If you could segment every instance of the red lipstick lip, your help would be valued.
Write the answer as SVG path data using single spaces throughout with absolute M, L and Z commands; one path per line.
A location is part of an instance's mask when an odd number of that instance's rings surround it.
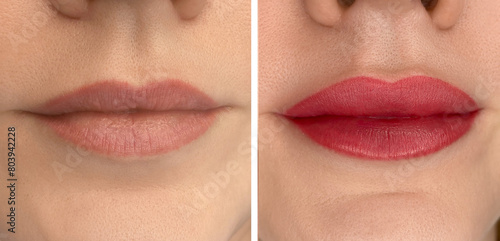
M 366 159 L 377 160 L 392 160 L 405 159 L 423 156 L 439 151 L 457 140 L 469 131 L 479 110 L 475 101 L 463 91 L 439 79 L 423 76 L 412 76 L 392 83 L 369 77 L 361 76 L 348 79 L 324 89 L 304 99 L 285 112 L 284 116 L 296 124 L 303 133 L 317 143 L 329 149 L 345 154 Z
M 196 139 L 206 132 L 213 123 L 220 108 L 212 98 L 194 87 L 179 80 L 167 80 L 148 84 L 141 87 L 135 87 L 127 83 L 116 81 L 104 81 L 89 85 L 52 99 L 34 111 L 46 125 L 62 138 L 78 146 L 97 153 L 113 156 L 147 156 L 165 153 L 178 149 Z

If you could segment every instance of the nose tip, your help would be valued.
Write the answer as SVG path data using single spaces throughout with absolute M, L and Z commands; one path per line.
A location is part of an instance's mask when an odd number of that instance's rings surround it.
M 411 11 L 417 11 L 417 8 L 423 8 L 427 13 L 437 27 L 441 29 L 448 29 L 455 25 L 459 18 L 465 5 L 465 0 L 305 0 L 305 9 L 313 21 L 324 26 L 331 27 L 341 22 L 342 16 L 345 12 L 354 10 L 357 4 L 371 4 L 371 6 L 377 6 L 377 11 L 388 11 L 395 15 L 399 15 L 407 13 Z

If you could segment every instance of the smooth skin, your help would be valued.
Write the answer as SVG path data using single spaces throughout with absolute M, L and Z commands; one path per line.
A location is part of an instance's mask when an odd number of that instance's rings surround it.
M 283 1 L 259 0 L 259 235 L 262 241 L 329 240 L 410 240 L 495 241 L 495 225 L 500 216 L 500 84 L 500 2 L 495 0 L 440 0 L 430 9 L 426 9 L 419 0 L 356 0 L 351 6 L 342 6 L 335 1 L 323 0 L 305 0 Z M 340 154 L 322 147 L 312 141 L 281 115 L 294 104 L 324 88 L 347 78 L 366 75 L 393 82 L 410 75 L 425 75 L 440 78 L 468 93 L 482 109 L 469 133 L 445 149 L 423 157 L 390 162 L 370 161 Z
M 2 186 L 7 178 L 7 128 L 14 125 L 16 131 L 16 171 L 18 179 L 16 195 L 16 235 L 7 233 L 6 217 L 8 192 L 7 187 L 0 190 L 1 235 L 8 235 L 6 240 L 65 240 L 249 240 L 250 234 L 250 1 L 178 0 L 174 1 L 156 0 L 139 1 L 129 0 L 94 1 L 74 0 L 8 0 L 0 2 L 0 87 L 0 132 L 4 138 L 0 138 L 2 165 L 1 172 Z M 60 95 L 97 81 L 113 79 L 127 82 L 135 86 L 169 78 L 181 79 L 211 96 L 216 102 L 229 108 L 219 114 L 213 126 L 197 140 L 177 150 L 162 155 L 121 158 L 101 155 L 86 151 L 62 139 L 36 118 L 37 114 L 30 112 L 32 108 Z

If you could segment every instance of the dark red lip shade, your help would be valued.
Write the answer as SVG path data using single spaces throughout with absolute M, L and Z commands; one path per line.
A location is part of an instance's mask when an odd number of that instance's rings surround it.
M 324 89 L 303 100 L 285 112 L 285 116 L 299 127 L 301 131 L 318 144 L 332 150 L 345 154 L 371 160 L 394 160 L 405 159 L 427 155 L 438 151 L 453 143 L 468 132 L 479 110 L 477 105 L 471 97 L 459 89 L 439 79 L 423 76 L 412 76 L 393 83 L 369 77 L 362 76 L 348 79 Z

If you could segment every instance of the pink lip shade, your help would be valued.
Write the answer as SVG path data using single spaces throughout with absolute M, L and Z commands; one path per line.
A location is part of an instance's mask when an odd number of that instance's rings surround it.
M 468 132 L 478 112 L 478 106 L 471 97 L 459 89 L 439 79 L 423 76 L 412 76 L 393 83 L 362 76 L 348 79 L 328 87 L 305 99 L 286 111 L 285 116 L 298 126 L 301 131 L 318 144 L 332 150 L 349 155 L 371 160 L 393 160 L 404 159 L 427 155 L 440 150 L 451 144 Z
M 99 82 L 58 97 L 41 106 L 37 112 L 42 114 L 40 118 L 45 123 L 62 138 L 76 145 L 98 153 L 114 156 L 145 156 L 163 153 L 178 149 L 196 139 L 209 129 L 215 119 L 218 107 L 210 97 L 193 87 L 179 80 L 168 80 L 149 84 L 142 87 L 135 87 L 123 82 L 110 81 Z

